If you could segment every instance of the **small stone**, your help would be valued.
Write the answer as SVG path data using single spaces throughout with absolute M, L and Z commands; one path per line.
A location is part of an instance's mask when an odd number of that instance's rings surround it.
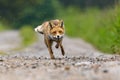
M 108 73 L 108 70 L 106 69 L 102 71 L 105 73 Z
M 37 58 L 40 59 L 41 59 L 41 57 Z
M 43 58 L 46 60 L 47 60 L 47 57 Z
M 70 64 L 72 64 L 74 67 L 75 63 L 74 62 Z
M 66 55 L 65 58 L 68 58 Z
M 32 66 L 32 69 L 35 69 L 36 67 L 37 66 Z
M 65 65 L 65 63 L 60 63 L 63 65 Z
M 95 59 L 98 61 L 100 61 L 100 59 L 98 58 Z
M 5 60 L 1 59 L 0 58 L 0 62 L 3 62 Z
M 66 71 L 70 70 L 70 66 L 65 66 L 65 70 L 68 70 Z
M 25 66 L 27 63 L 24 63 Z

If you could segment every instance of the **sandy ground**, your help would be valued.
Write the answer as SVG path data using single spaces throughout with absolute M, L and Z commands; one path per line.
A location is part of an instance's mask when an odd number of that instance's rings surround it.
M 28 47 L 23 50 L 19 51 L 12 51 L 15 50 L 13 49 L 18 47 L 21 41 L 18 31 L 7 31 L 5 32 L 0 32 L 0 51 L 3 51 L 7 53 L 7 55 L 1 55 L 0 58 L 0 80 L 119 80 L 120 78 L 120 56 L 118 55 L 109 55 L 101 53 L 89 44 L 80 39 L 76 39 L 65 37 L 63 43 L 65 50 L 66 53 L 65 56 L 62 56 L 60 50 L 61 49 L 55 49 L 53 45 L 54 53 L 54 54 L 56 58 L 57 59 L 53 60 L 50 59 L 48 51 L 43 41 L 43 36 L 42 36 L 38 34 L 39 40 L 39 41 L 32 45 Z

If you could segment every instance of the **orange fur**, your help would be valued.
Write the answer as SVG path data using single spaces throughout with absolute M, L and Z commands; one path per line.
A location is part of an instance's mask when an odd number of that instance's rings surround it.
M 58 46 L 60 46 L 62 54 L 63 55 L 65 55 L 64 49 L 62 44 L 62 40 L 65 32 L 63 21 L 61 20 L 56 19 L 56 20 L 47 21 L 45 22 L 41 25 L 36 28 L 35 27 L 35 31 L 40 33 L 44 35 L 44 40 L 50 54 L 51 59 L 54 59 L 55 58 L 53 54 L 52 47 L 53 41 L 55 41 L 57 43 L 55 47 L 58 48 L 60 47 Z

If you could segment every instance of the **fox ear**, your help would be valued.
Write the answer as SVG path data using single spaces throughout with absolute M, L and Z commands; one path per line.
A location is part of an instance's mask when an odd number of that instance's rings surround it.
M 50 21 L 49 23 L 51 30 L 53 27 Z
M 64 23 L 62 19 L 60 22 L 60 26 L 63 28 L 64 27 Z

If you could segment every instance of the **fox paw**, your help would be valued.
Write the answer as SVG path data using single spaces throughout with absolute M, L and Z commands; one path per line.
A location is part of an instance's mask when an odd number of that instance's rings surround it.
M 53 57 L 52 55 L 51 59 L 55 59 L 54 55 Z
M 62 54 L 64 57 L 65 53 L 65 52 L 63 52 Z

